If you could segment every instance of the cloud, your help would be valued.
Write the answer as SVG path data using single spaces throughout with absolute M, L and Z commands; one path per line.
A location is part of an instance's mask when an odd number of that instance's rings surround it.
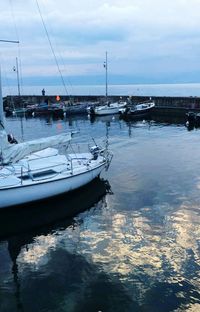
M 184 77 L 184 82 L 197 81 L 200 76 L 199 56 L 200 52 L 200 21 L 199 17 L 200 5 L 200 0 L 170 0 L 166 2 L 158 0 L 126 0 L 122 1 L 114 0 L 80 0 L 79 2 L 70 0 L 39 0 L 39 5 L 58 62 L 63 74 L 67 74 L 73 77 L 77 76 L 80 82 L 80 76 L 85 81 L 86 76 L 92 79 L 96 75 L 98 82 L 100 76 L 104 77 L 104 70 L 102 66 L 105 56 L 105 51 L 108 51 L 109 67 L 109 74 L 115 81 L 144 82 L 173 82 Z M 19 35 L 20 43 L 20 55 L 23 75 L 26 79 L 40 75 L 49 77 L 58 76 L 54 58 L 38 11 L 36 0 L 26 0 L 10 1 L 2 0 L 0 4 L 1 13 L 0 20 L 1 24 L 0 37 L 4 39 L 16 39 Z M 12 68 L 15 58 L 19 54 L 18 47 L 14 47 L 7 44 L 1 44 L 1 62 L 3 67 Z

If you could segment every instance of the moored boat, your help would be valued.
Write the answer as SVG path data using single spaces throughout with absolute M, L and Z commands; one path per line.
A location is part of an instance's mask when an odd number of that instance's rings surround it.
M 126 107 L 127 103 L 122 101 L 118 101 L 120 102 L 109 103 L 103 104 L 105 105 L 95 106 L 88 107 L 88 113 L 92 115 L 106 115 L 119 114 L 121 109 Z
M 4 208 L 14 206 L 48 198 L 77 189 L 93 180 L 95 177 L 99 176 L 102 170 L 107 167 L 109 162 L 104 150 L 99 150 L 94 153 L 91 149 L 89 153 L 69 154 L 67 156 L 59 154 L 58 150 L 53 148 L 48 148 L 38 152 L 32 153 L 20 160 L 3 166 L 0 170 L 0 209 Z
M 50 115 L 63 116 L 64 112 L 62 106 L 59 104 L 55 104 L 41 103 L 37 105 L 36 105 L 28 110 L 27 109 L 27 114 L 29 111 L 29 115 L 31 111 L 31 115 L 35 116 L 42 115 Z
M 155 106 L 155 103 L 152 101 L 148 101 L 150 102 L 146 102 L 139 104 L 138 104 L 133 107 L 128 107 L 120 110 L 120 114 L 124 117 L 145 117 L 149 116 L 149 115 L 152 111 Z
M 12 112 L 13 115 L 16 116 L 22 116 L 26 114 L 26 108 L 22 107 L 20 108 L 15 108 Z
M 70 152 L 71 133 L 58 135 L 47 138 L 34 140 L 22 143 L 14 144 L 9 143 L 6 132 L 1 121 L 0 136 L 0 147 L 1 151 L 0 168 L 0 209 L 27 203 L 47 198 L 77 189 L 93 180 L 95 177 L 99 176 L 102 170 L 107 168 L 111 160 L 112 156 L 107 150 L 96 146 L 90 147 L 87 153 L 74 152 L 74 147 L 71 154 Z M 60 153 L 58 149 L 52 146 L 58 146 L 63 148 L 67 147 L 67 153 Z
M 186 126 L 193 127 L 199 127 L 200 125 L 200 113 L 198 112 L 190 111 L 186 113 Z
M 125 108 L 127 104 L 127 102 L 121 100 L 117 102 L 112 102 L 108 100 L 108 77 L 107 79 L 108 73 L 108 68 L 107 55 L 107 51 L 106 54 L 106 58 L 104 63 L 104 67 L 106 71 L 106 89 L 105 100 L 103 104 L 101 105 L 95 106 L 95 105 L 87 107 L 88 114 L 93 115 L 107 115 L 118 114 L 120 113 L 120 109 Z
M 87 102 L 83 102 L 81 103 L 82 102 L 70 105 L 63 105 L 63 111 L 66 116 L 75 115 L 83 114 L 87 114 L 87 110 L 88 104 Z

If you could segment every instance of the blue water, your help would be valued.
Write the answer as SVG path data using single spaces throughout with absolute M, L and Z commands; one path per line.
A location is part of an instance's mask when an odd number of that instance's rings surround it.
M 20 140 L 22 127 L 24 140 L 57 133 L 71 129 L 79 129 L 79 134 L 74 138 L 75 142 L 87 142 L 92 135 L 98 141 L 106 138 L 115 156 L 108 171 L 98 180 L 71 196 L 63 196 L 53 201 L 46 201 L 35 206 L 27 207 L 21 212 L 16 211 L 0 217 L 0 232 L 2 236 L 0 243 L 0 311 L 43 311 L 68 312 L 87 311 L 118 312 L 146 311 L 150 312 L 161 311 L 200 311 L 200 156 L 200 129 L 187 130 L 182 120 L 158 120 L 128 122 L 110 117 L 100 117 L 91 122 L 87 116 L 60 120 L 37 118 L 23 119 L 7 118 L 7 126 Z M 69 218 L 70 212 L 76 211 L 76 216 Z

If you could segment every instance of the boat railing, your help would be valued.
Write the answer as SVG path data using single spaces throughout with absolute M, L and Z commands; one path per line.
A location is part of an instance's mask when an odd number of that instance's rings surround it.
M 58 163 L 50 164 L 46 163 L 45 165 L 38 168 L 34 167 L 34 162 L 39 158 L 29 159 L 22 164 L 21 162 L 18 168 L 17 164 L 8 165 L 5 171 L 0 171 L 0 175 L 2 178 L 6 178 L 14 174 L 14 172 L 19 173 L 16 175 L 20 180 L 19 184 L 23 185 L 24 182 L 28 180 L 36 181 L 40 181 L 49 179 L 50 177 L 53 178 L 60 174 L 66 174 L 72 175 L 74 174 L 74 170 L 78 162 L 79 165 L 86 166 L 88 170 L 91 168 L 91 160 L 97 160 L 98 156 L 102 156 L 102 162 L 106 162 L 108 168 L 112 159 L 113 155 L 106 147 L 102 147 L 102 145 L 93 144 L 93 145 L 93 146 L 85 142 L 81 143 L 73 144 L 70 143 L 67 149 L 67 154 L 63 153 L 68 161 L 62 161 L 62 158 Z M 72 152 L 70 155 L 69 151 L 69 146 Z M 91 157 L 87 156 L 91 153 Z M 82 150 L 82 153 L 79 151 Z
M 38 169 L 32 169 L 30 166 L 29 161 L 26 167 L 26 165 L 22 165 L 20 169 L 20 172 L 18 176 L 21 181 L 22 185 L 24 180 L 30 179 L 33 181 L 40 181 L 49 179 L 49 177 L 54 178 L 58 175 L 62 174 L 67 173 L 70 175 L 74 175 L 75 162 L 78 162 L 77 161 L 84 166 L 88 167 L 89 169 L 90 159 L 88 162 L 88 159 L 84 157 L 76 157 L 78 156 L 72 157 L 68 156 L 67 158 L 68 162 L 67 163 L 63 162 L 56 164 L 42 167 Z M 60 170 L 58 169 L 60 166 Z
M 55 170 L 52 168 L 57 168 L 61 166 L 66 166 L 66 164 L 64 162 L 53 166 L 46 166 L 39 169 L 31 169 L 29 163 L 28 166 L 22 165 L 20 169 L 20 172 L 18 176 L 21 180 L 21 184 L 23 184 L 23 181 L 30 179 L 33 181 L 39 181 L 49 179 L 50 175 L 52 178 L 65 171 L 66 169 L 67 168 L 65 168 L 61 170 Z M 69 168 L 67 169 L 69 170 L 71 169 Z

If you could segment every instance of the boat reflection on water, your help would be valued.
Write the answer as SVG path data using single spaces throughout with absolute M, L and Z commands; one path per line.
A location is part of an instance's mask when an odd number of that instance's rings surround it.
M 120 115 L 107 115 L 103 116 L 105 115 L 101 116 L 92 115 L 90 116 L 89 116 L 91 124 L 92 123 L 97 122 L 101 122 L 105 123 L 109 122 L 118 121 L 120 120 Z
M 185 124 L 185 116 L 181 115 L 163 115 L 155 114 L 155 113 L 151 115 L 152 120 L 156 121 L 155 122 L 159 124 L 161 123 L 165 125 L 181 125 L 181 126 Z
M 7 208 L 0 212 L 0 237 L 5 237 L 9 235 L 21 232 L 29 231 L 34 228 L 52 224 L 55 228 L 58 224 L 57 225 L 56 221 L 61 220 L 62 225 L 68 224 L 70 218 L 74 216 L 78 213 L 86 210 L 90 208 L 102 198 L 108 192 L 110 192 L 110 187 L 109 182 L 99 178 L 96 179 L 80 189 L 79 190 L 57 196 L 50 199 L 45 200 L 21 206 L 21 208 L 17 207 Z

